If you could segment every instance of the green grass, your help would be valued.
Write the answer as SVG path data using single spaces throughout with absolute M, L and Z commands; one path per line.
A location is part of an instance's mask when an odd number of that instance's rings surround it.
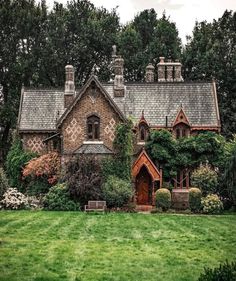
M 165 214 L 148 215 L 144 214 L 87 214 L 76 212 L 0 211 L 0 280 L 14 281 L 18 280 L 22 281 L 29 280 L 37 281 L 84 280 L 98 281 L 123 280 L 143 280 L 188 281 L 197 280 L 205 265 L 206 266 L 214 267 L 227 259 L 232 262 L 236 257 L 236 215 L 210 216 L 196 216 Z

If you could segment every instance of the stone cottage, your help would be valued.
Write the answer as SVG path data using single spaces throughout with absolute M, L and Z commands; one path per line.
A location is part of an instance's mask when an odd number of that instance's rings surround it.
M 181 62 L 165 61 L 164 57 L 160 57 L 160 61 L 157 66 L 158 73 L 154 74 L 154 68 L 151 63 L 146 67 L 145 82 L 126 82 L 123 75 L 124 61 L 121 57 L 114 54 L 113 59 L 114 81 L 105 83 L 100 81 L 95 75 L 91 75 L 81 89 L 75 89 L 74 68 L 70 65 L 65 66 L 65 89 L 40 89 L 22 88 L 18 122 L 18 129 L 25 149 L 42 154 L 55 150 L 59 151 L 62 161 L 68 161 L 73 155 L 82 154 L 94 154 L 102 156 L 112 155 L 113 143 L 116 125 L 120 122 L 124 122 L 130 115 L 135 121 L 136 138 L 135 149 L 136 153 L 133 165 L 132 172 L 137 204 L 144 205 L 150 205 L 154 203 L 154 196 L 156 188 L 162 185 L 162 172 L 151 160 L 143 148 L 149 133 L 150 129 L 158 130 L 163 128 L 169 130 L 176 138 L 185 137 L 204 131 L 220 132 L 220 121 L 215 82 L 184 82 L 181 73 Z M 184 206 L 186 202 L 186 194 L 188 193 L 189 181 L 188 170 L 178 171 L 178 175 L 174 182 L 174 190 L 171 197 Z M 153 78 L 157 76 L 157 82 Z

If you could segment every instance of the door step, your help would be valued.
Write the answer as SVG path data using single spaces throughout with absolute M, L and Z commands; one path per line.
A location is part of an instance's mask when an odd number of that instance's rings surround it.
M 153 206 L 151 205 L 136 205 L 136 210 L 139 212 L 150 212 L 153 208 Z

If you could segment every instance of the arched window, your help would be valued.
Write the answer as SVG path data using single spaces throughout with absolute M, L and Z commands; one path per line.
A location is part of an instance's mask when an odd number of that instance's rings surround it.
M 100 118 L 94 115 L 93 115 L 87 118 L 87 136 L 88 140 L 99 140 L 100 136 Z
M 147 140 L 148 134 L 148 129 L 147 125 L 143 124 L 142 123 L 139 127 L 139 137 L 140 141 L 144 141 L 143 142 Z

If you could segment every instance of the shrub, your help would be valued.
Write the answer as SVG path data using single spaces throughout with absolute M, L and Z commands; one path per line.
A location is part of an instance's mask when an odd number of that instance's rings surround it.
M 81 155 L 77 158 L 69 162 L 66 168 L 64 179 L 65 182 L 67 182 L 69 192 L 72 197 L 75 201 L 79 201 L 80 205 L 82 206 L 86 205 L 89 200 L 97 200 L 101 199 L 101 181 L 102 178 L 101 173 L 101 169 L 99 161 L 94 157 L 90 157 Z
M 221 201 L 217 195 L 215 194 L 211 194 L 201 200 L 201 202 L 203 209 L 203 213 L 210 214 L 215 214 L 220 213 L 223 209 L 223 205 Z
M 80 205 L 72 200 L 69 195 L 68 189 L 66 185 L 64 184 L 58 184 L 52 187 L 51 187 L 48 193 L 44 198 L 43 203 L 45 209 L 48 210 L 67 211 L 75 211 L 80 209 Z
M 58 153 L 56 152 L 52 152 L 41 156 L 37 158 L 32 159 L 25 167 L 23 171 L 23 177 L 32 180 L 37 179 L 46 179 L 51 186 L 57 182 L 60 170 L 60 158 Z
M 161 188 L 157 190 L 156 195 L 156 204 L 157 208 L 162 208 L 163 211 L 167 211 L 170 208 L 171 204 L 171 194 L 169 190 L 165 188 Z
M 15 188 L 8 188 L 4 194 L 3 195 L 3 200 L 0 201 L 0 204 L 2 208 L 7 209 L 15 209 L 15 210 L 19 209 L 23 209 L 27 207 L 28 207 L 28 200 L 26 196 L 20 192 Z
M 195 212 L 199 212 L 201 208 L 201 198 L 202 194 L 200 189 L 198 188 L 190 188 L 189 191 L 189 206 L 191 210 L 191 211 Z
M 205 268 L 204 273 L 201 274 L 198 280 L 199 281 L 231 281 L 236 280 L 236 262 L 231 263 L 231 264 L 227 261 L 223 264 L 219 264 L 221 265 L 217 268 L 212 269 L 210 268 Z
M 8 180 L 4 171 L 1 167 L 0 169 L 0 199 L 1 199 L 6 190 L 9 188 Z
M 10 186 L 13 186 L 18 187 L 19 190 L 22 191 L 25 189 L 24 184 L 22 180 L 22 170 L 28 161 L 37 156 L 35 155 L 37 154 L 30 152 L 24 151 L 22 147 L 21 141 L 20 139 L 16 139 L 13 143 L 11 148 L 8 153 L 6 163 L 6 170 L 9 180 Z
M 46 194 L 49 190 L 50 189 L 50 185 L 47 180 L 43 178 L 38 178 L 40 179 L 35 179 L 30 181 L 26 188 L 26 193 L 31 196 L 38 196 L 42 194 Z
M 200 188 L 204 196 L 208 195 L 206 194 L 211 194 L 215 192 L 216 192 L 218 183 L 217 174 L 217 172 L 211 168 L 208 164 L 204 165 L 200 165 L 192 174 L 191 179 L 192 184 L 197 187 Z
M 109 208 L 116 207 L 121 207 L 128 203 L 131 198 L 133 195 L 133 193 L 131 185 L 129 181 L 123 180 L 114 176 L 109 176 L 107 180 L 104 184 L 102 188 L 102 194 L 105 201 L 106 199 L 107 205 Z

